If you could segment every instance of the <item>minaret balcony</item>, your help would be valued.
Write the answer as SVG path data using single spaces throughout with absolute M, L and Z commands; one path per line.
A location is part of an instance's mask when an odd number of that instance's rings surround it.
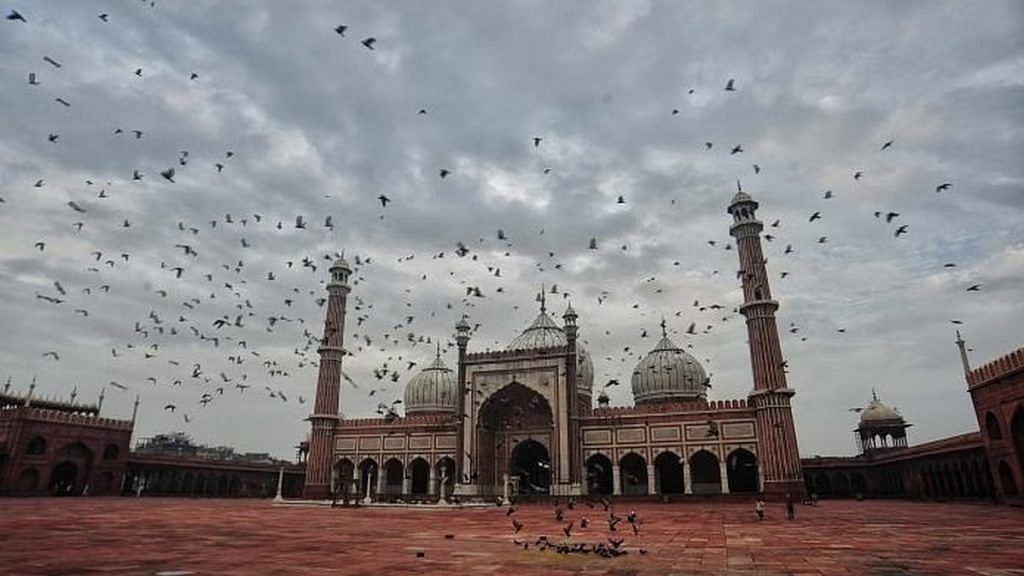
M 740 313 L 747 317 L 747 319 L 758 318 L 773 317 L 775 312 L 779 307 L 778 301 L 765 299 L 763 300 L 755 300 L 742 304 L 738 309 Z

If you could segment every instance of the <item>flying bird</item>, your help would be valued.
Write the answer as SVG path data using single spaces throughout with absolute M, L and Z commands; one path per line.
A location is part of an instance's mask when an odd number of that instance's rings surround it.
M 935 192 L 937 193 L 948 190 L 952 187 L 952 183 L 945 182 L 937 186 L 936 185 Z
M 339 35 L 344 37 L 345 33 L 345 32 L 348 28 L 348 26 L 344 25 L 339 25 L 333 29 Z
M 539 147 L 540 143 L 542 142 L 543 138 L 539 137 L 533 137 L 533 143 L 535 147 Z
M 725 91 L 736 91 L 735 86 L 735 80 L 731 78 L 727 81 L 727 83 L 725 87 Z
M 361 41 L 361 42 L 366 48 L 370 50 L 374 50 L 374 46 L 377 41 L 375 37 L 369 37 Z
M 12 8 L 6 16 L 6 20 L 27 22 L 23 15 L 17 11 Z
M 895 232 L 895 237 L 899 237 L 907 232 L 907 227 L 909 227 L 905 224 L 898 227 Z
M 980 284 L 974 284 L 972 285 L 965 290 L 967 291 L 980 291 L 982 285 Z
M 892 147 L 894 143 L 894 140 L 889 140 L 882 145 L 881 150 L 883 151 L 887 149 Z
M 382 207 L 386 207 L 389 201 L 391 203 L 391 199 L 385 195 L 384 194 L 380 194 L 377 198 L 381 203 Z

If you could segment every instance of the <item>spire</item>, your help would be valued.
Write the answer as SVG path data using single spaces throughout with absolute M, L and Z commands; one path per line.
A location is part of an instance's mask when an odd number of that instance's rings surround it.
M 440 340 L 438 339 L 436 343 L 436 358 L 439 359 L 440 357 Z
M 11 385 L 11 377 L 9 376 L 4 386 L 3 392 L 6 394 L 9 390 Z
M 105 387 L 101 388 L 101 392 L 99 396 L 97 408 L 97 416 L 99 416 L 101 410 L 104 402 L 105 396 Z
M 957 338 L 956 343 L 958 347 L 964 372 L 966 374 L 971 372 L 971 369 L 965 345 L 965 342 L 962 338 L 960 333 L 957 328 L 956 333 Z
M 737 193 L 739 193 L 743 192 L 740 180 L 738 178 L 736 182 L 737 184 Z
M 540 310 L 542 314 L 546 313 L 546 303 L 545 288 L 543 282 L 541 288 L 538 298 L 541 303 Z
M 70 395 L 70 400 L 71 404 L 74 404 L 78 394 L 77 389 L 77 384 Z
M 872 393 L 873 401 L 877 402 L 878 400 L 877 394 L 875 389 L 876 388 L 872 387 Z
M 663 339 L 667 338 L 667 325 L 664 316 L 662 316 L 660 324 L 661 329 L 662 333 Z
M 133 424 L 133 426 L 136 420 L 138 408 L 140 403 L 140 398 L 137 394 L 134 404 L 132 416 L 131 420 Z

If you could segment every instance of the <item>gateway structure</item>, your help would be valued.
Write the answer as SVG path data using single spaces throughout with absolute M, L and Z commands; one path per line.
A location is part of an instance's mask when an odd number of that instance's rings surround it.
M 406 384 L 404 417 L 356 419 L 338 417 L 345 315 L 351 268 L 342 257 L 331 266 L 325 327 L 309 445 L 305 498 L 322 499 L 343 491 L 372 499 L 488 498 L 518 494 L 589 495 L 713 494 L 760 491 L 770 495 L 800 498 L 805 490 L 790 404 L 793 390 L 788 387 L 775 316 L 779 304 L 772 297 L 760 241 L 763 224 L 756 218 L 757 202 L 741 190 L 730 201 L 731 234 L 736 240 L 745 301 L 739 310 L 746 318 L 753 376 L 752 392 L 746 399 L 708 400 L 709 378 L 698 361 L 669 338 L 663 326 L 659 343 L 636 365 L 631 382 L 635 406 L 610 408 L 603 393 L 594 406 L 592 358 L 578 340 L 578 314 L 569 306 L 557 324 L 542 302 L 537 318 L 502 351 L 470 352 L 471 328 L 464 318 L 455 326 L 458 355 L 451 369 L 438 352 L 433 362 Z

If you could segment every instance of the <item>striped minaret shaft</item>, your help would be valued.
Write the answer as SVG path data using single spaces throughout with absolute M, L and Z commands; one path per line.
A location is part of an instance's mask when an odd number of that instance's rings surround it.
M 342 361 L 344 354 L 343 341 L 347 296 L 350 290 L 348 279 L 352 271 L 343 258 L 339 258 L 330 268 L 331 280 L 327 285 L 328 295 L 324 334 L 318 351 L 320 358 L 318 379 L 313 413 L 308 419 L 311 423 L 311 430 L 304 493 L 305 499 L 326 499 L 330 496 L 335 427 L 338 421 Z
M 779 305 L 772 296 L 760 239 L 763 225 L 756 217 L 758 203 L 741 190 L 734 197 L 728 209 L 734 220 L 729 233 L 736 239 L 744 297 L 740 311 L 746 319 L 754 385 L 749 400 L 754 409 L 758 436 L 758 446 L 763 492 L 780 497 L 791 494 L 794 499 L 801 499 L 804 493 L 801 465 L 790 401 L 794 391 L 787 386 L 786 372 L 775 315 Z

